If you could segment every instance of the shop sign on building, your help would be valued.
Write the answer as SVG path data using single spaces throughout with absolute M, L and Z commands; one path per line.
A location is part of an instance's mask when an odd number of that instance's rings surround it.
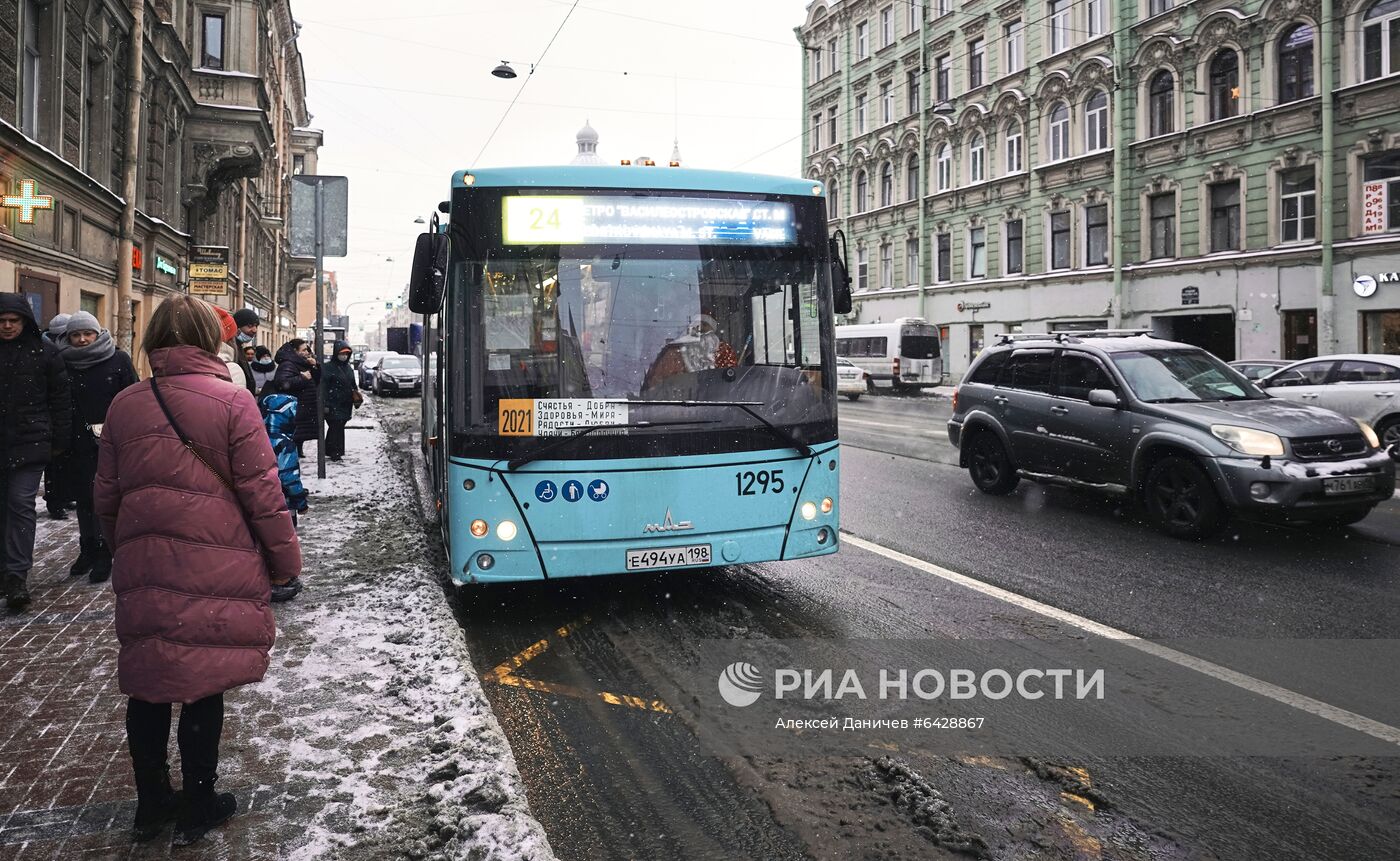
M 1200 292 L 1199 287 L 1193 286 L 1183 287 L 1181 293 L 1181 305 L 1199 305 L 1200 301 Z
M 1363 234 L 1377 234 L 1387 232 L 1386 217 L 1388 205 L 1388 180 L 1366 182 L 1363 186 L 1362 227 Z
M 225 246 L 192 246 L 190 253 L 189 277 L 190 281 L 190 293 L 197 295 L 226 295 L 229 266 L 229 249 Z

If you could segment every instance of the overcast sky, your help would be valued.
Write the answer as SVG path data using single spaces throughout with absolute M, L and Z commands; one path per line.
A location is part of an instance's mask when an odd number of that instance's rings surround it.
M 391 6 L 379 0 L 292 0 L 307 77 L 312 126 L 325 131 L 319 173 L 350 177 L 350 257 L 326 262 L 339 273 L 342 310 L 350 301 L 399 296 L 408 273 L 414 235 L 423 228 L 412 222 L 448 196 L 451 172 L 470 167 L 567 163 L 574 155 L 576 130 L 588 119 L 600 135 L 599 154 L 607 162 L 646 154 L 665 164 L 677 136 L 685 166 L 795 175 L 800 172 L 801 56 L 792 30 L 803 22 L 806 0 L 582 0 L 570 15 L 571 0 L 423 0 Z M 363 304 L 349 309 L 353 329 L 378 319 L 384 306 Z M 502 81 L 489 73 L 502 59 L 509 60 L 521 77 Z M 567 15 L 569 19 L 531 77 L 527 74 Z M 529 82 L 488 145 L 488 138 L 527 78 Z

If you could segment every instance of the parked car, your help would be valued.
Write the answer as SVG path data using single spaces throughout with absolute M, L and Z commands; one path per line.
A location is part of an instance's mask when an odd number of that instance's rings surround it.
M 846 358 L 838 358 L 836 371 L 837 375 L 837 393 L 843 395 L 852 401 L 856 401 L 869 390 L 871 384 L 869 374 Z
M 408 393 L 417 393 L 421 391 L 422 373 L 421 361 L 418 357 L 398 354 L 389 354 L 380 357 L 372 371 L 372 392 L 377 395 Z
M 1241 360 L 1230 362 L 1230 366 L 1252 381 L 1257 381 L 1292 363 L 1290 360 L 1281 360 L 1267 359 L 1265 360 Z
M 1400 356 L 1372 354 L 1347 354 L 1322 357 L 1295 362 L 1265 378 L 1259 385 L 1270 395 L 1326 408 L 1364 421 L 1373 426 L 1384 448 L 1400 443 Z
M 397 355 L 391 351 L 370 351 L 365 353 L 358 369 L 358 383 L 361 389 L 366 390 L 371 389 L 373 383 L 372 370 L 379 360 L 386 355 Z
M 1010 336 L 981 354 L 955 392 L 948 433 L 976 487 L 989 494 L 1009 494 L 1022 478 L 1091 488 L 1136 499 L 1151 522 L 1171 536 L 1201 538 L 1220 528 L 1232 515 L 1261 520 L 1345 524 L 1357 522 L 1394 492 L 1396 467 L 1367 423 L 1326 409 L 1272 398 L 1214 356 L 1198 348 L 1141 334 L 1077 334 Z

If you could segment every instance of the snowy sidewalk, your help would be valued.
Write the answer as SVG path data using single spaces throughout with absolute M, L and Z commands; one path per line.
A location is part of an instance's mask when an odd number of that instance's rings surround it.
M 344 463 L 328 465 L 328 479 L 316 480 L 314 457 L 303 468 L 313 510 L 301 522 L 306 589 L 293 603 L 276 606 L 278 638 L 266 680 L 228 694 L 219 787 L 238 793 L 241 813 L 198 847 L 174 857 L 262 858 L 396 858 L 552 859 L 547 839 L 529 811 L 510 749 L 488 706 L 435 572 L 408 475 L 407 453 L 392 452 L 370 404 L 352 423 Z M 111 588 L 66 576 L 76 552 L 76 517 L 63 522 L 42 521 L 30 583 L 35 601 L 27 614 L 0 612 L 0 857 L 22 859 L 170 857 L 169 836 L 136 848 L 127 837 L 135 802 L 124 733 L 125 700 L 117 689 Z M 172 774 L 178 785 L 178 757 L 172 731 Z

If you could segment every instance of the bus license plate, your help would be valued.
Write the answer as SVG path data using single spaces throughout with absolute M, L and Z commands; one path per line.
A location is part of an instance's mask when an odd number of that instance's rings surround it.
M 1323 481 L 1324 495 L 1336 495 L 1368 492 L 1373 490 L 1375 477 L 1368 475 L 1364 476 L 1357 476 L 1326 478 Z
M 672 547 L 640 549 L 626 551 L 626 570 L 641 570 L 711 564 L 711 545 L 706 544 Z

